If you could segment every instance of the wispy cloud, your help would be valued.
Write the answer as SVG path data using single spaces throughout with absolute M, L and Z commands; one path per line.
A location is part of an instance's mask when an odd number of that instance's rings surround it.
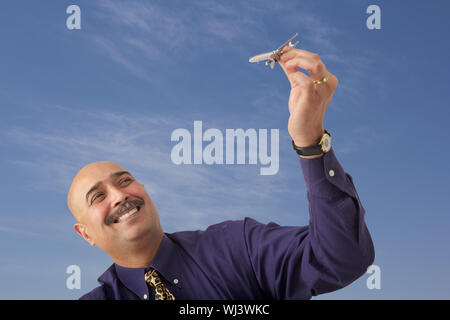
M 301 35 L 302 39 L 306 40 L 313 44 L 325 52 L 330 52 L 334 53 L 337 52 L 337 46 L 336 39 L 343 36 L 343 32 L 331 24 L 326 22 L 325 20 L 318 15 L 310 11 L 305 11 L 290 11 L 286 19 L 292 22 L 291 25 L 298 25 L 301 31 Z
M 275 23 L 281 24 L 276 28 L 289 30 L 285 37 L 296 31 L 300 32 L 300 48 L 305 42 L 314 48 L 309 50 L 318 52 L 327 66 L 341 79 L 339 89 L 344 97 L 350 99 L 356 106 L 363 95 L 367 94 L 363 83 L 369 81 L 373 90 L 382 91 L 383 80 L 372 72 L 371 62 L 379 59 L 379 54 L 373 51 L 367 52 L 362 48 L 356 51 L 347 50 L 340 45 L 343 41 L 347 41 L 345 32 L 326 20 L 311 7 L 295 5 L 291 2 L 287 3 L 261 3 L 257 1 L 242 2 L 230 4 L 216 1 L 190 1 L 189 5 L 174 3 L 162 5 L 156 2 L 138 1 L 119 1 L 103 0 L 98 2 L 97 16 L 102 23 L 108 25 L 108 33 L 94 33 L 90 38 L 97 49 L 134 75 L 152 81 L 156 80 L 146 75 L 151 74 L 155 64 L 171 64 L 175 61 L 188 61 L 197 55 L 199 49 L 203 52 L 213 52 L 223 56 L 224 51 L 230 55 L 230 60 L 238 57 L 239 61 L 246 61 L 249 55 L 256 54 L 255 50 L 270 50 L 269 44 L 280 45 L 285 38 L 274 37 L 273 25 L 267 22 L 276 17 L 284 17 Z M 367 74 L 371 74 L 371 79 L 367 79 Z
M 257 31 L 258 23 L 250 17 L 243 19 L 236 19 L 238 13 L 234 7 L 216 3 L 190 2 L 188 6 L 184 5 L 180 6 L 169 5 L 163 6 L 155 2 L 139 1 L 117 1 L 103 0 L 98 2 L 97 17 L 110 28 L 108 34 L 102 33 L 96 33 L 90 37 L 94 45 L 98 48 L 112 60 L 120 64 L 133 74 L 139 76 L 144 76 L 145 72 L 139 71 L 148 67 L 147 62 L 170 63 L 171 58 L 180 59 L 180 53 L 184 59 L 195 56 L 195 50 L 199 45 L 204 50 L 213 50 L 222 51 L 227 46 L 225 43 L 241 39 L 252 40 L 252 30 Z
M 101 160 L 115 161 L 137 173 L 146 184 L 150 194 L 159 199 L 165 215 L 172 217 L 175 225 L 177 215 L 182 214 L 190 221 L 208 223 L 212 212 L 226 217 L 241 216 L 243 212 L 259 211 L 260 216 L 269 216 L 269 209 L 257 203 L 262 199 L 270 200 L 274 194 L 303 192 L 285 187 L 286 175 L 281 171 L 276 177 L 266 178 L 258 176 L 257 168 L 241 167 L 175 166 L 170 160 L 170 134 L 173 129 L 193 124 L 181 119 L 115 113 L 97 110 L 93 112 L 55 105 L 54 110 L 72 118 L 71 125 L 42 130 L 13 127 L 2 133 L 13 143 L 39 151 L 33 161 L 18 159 L 8 160 L 19 166 L 28 168 L 40 176 L 44 172 L 53 172 L 52 180 L 43 178 L 35 188 L 42 187 L 65 193 L 76 171 L 89 162 Z M 361 81 L 370 70 L 369 58 L 355 54 L 348 56 L 337 45 L 337 41 L 344 34 L 312 12 L 294 11 L 281 3 L 266 3 L 262 9 L 257 1 L 229 5 L 225 3 L 196 1 L 189 6 L 162 6 L 155 2 L 139 1 L 113 1 L 103 0 L 98 2 L 97 18 L 108 27 L 108 33 L 94 31 L 88 36 L 94 46 L 113 61 L 135 76 L 146 77 L 148 65 L 152 63 L 170 63 L 168 56 L 179 59 L 195 55 L 194 49 L 201 45 L 203 50 L 232 51 L 239 55 L 245 55 L 239 47 L 267 48 L 261 44 L 273 36 L 270 27 L 260 22 L 272 16 L 283 15 L 282 21 L 289 29 L 298 28 L 302 37 L 324 50 L 323 60 L 332 62 L 341 69 L 339 89 L 346 98 L 352 97 L 356 103 L 361 92 Z M 271 112 L 287 115 L 287 98 L 275 87 L 268 85 L 253 102 L 254 118 L 270 117 Z M 210 125 L 225 128 L 230 126 L 230 122 L 214 119 Z M 281 131 L 280 141 L 290 141 L 286 131 Z M 282 42 L 277 33 L 276 39 L 270 39 L 270 43 Z M 364 130 L 361 135 L 371 133 Z M 353 149 L 350 144 L 346 150 Z
M 32 232 L 26 229 L 19 228 L 8 226 L 0 225 L 0 232 L 3 232 L 17 234 L 21 236 L 25 236 L 38 237 L 42 236 L 42 235 L 38 233 Z
M 357 124 L 342 135 L 346 135 L 339 144 L 338 151 L 339 149 L 339 154 L 363 153 L 368 151 L 376 145 L 380 145 L 389 143 L 390 138 L 384 134 L 379 132 L 375 128 L 371 128 L 369 125 Z
M 143 77 L 145 75 L 138 66 L 137 64 L 133 63 L 131 59 L 127 56 L 125 52 L 119 48 L 119 45 L 112 40 L 96 35 L 90 37 L 94 44 L 96 46 L 103 52 L 113 61 L 117 63 L 133 74 L 137 76 Z M 136 41 L 132 39 L 128 39 L 129 43 L 147 51 L 150 49 L 146 47 L 142 48 L 142 46 Z
M 239 165 L 206 166 L 184 165 L 178 166 L 172 163 L 170 156 L 171 146 L 170 133 L 186 120 L 160 117 L 135 116 L 129 113 L 123 114 L 106 111 L 85 111 L 59 106 L 53 108 L 52 113 L 62 112 L 71 118 L 71 129 L 60 127 L 40 131 L 17 127 L 1 133 L 10 143 L 36 151 L 36 157 L 32 162 L 19 159 L 10 159 L 14 164 L 27 168 L 34 173 L 37 188 L 45 188 L 62 194 L 63 199 L 76 172 L 83 166 L 93 161 L 108 160 L 118 163 L 131 171 L 143 183 L 161 211 L 162 216 L 168 218 L 166 224 L 173 229 L 182 228 L 191 223 L 193 227 L 206 226 L 215 221 L 226 219 L 241 218 L 247 214 L 261 218 L 273 216 L 277 203 L 275 195 L 304 194 L 304 190 L 296 188 L 292 189 L 286 184 L 287 172 L 280 172 L 275 176 L 259 176 L 259 166 Z M 300 165 L 296 163 L 299 178 L 302 179 Z

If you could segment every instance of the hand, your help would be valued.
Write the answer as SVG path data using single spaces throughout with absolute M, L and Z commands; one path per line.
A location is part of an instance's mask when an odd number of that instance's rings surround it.
M 323 127 L 323 120 L 327 109 L 338 83 L 337 77 L 328 71 L 318 55 L 304 50 L 288 47 L 284 47 L 283 53 L 278 61 L 285 73 L 290 83 L 291 87 L 289 102 L 289 108 L 290 116 L 288 122 L 288 131 L 295 144 L 300 147 L 306 147 L 318 144 L 324 132 Z M 327 82 L 320 84 L 314 84 L 312 80 L 319 80 L 326 76 Z M 308 71 L 310 77 L 298 70 L 298 67 Z

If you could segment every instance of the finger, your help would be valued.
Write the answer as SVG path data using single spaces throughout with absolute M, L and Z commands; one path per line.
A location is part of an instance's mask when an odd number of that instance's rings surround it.
M 297 67 L 293 66 L 294 67 L 286 67 L 285 63 L 279 61 L 279 63 L 286 75 L 290 83 L 290 84 L 292 88 L 293 84 L 291 81 L 290 75 L 298 71 Z
M 282 62 L 278 62 L 284 71 L 289 81 L 292 89 L 296 86 L 305 87 L 308 91 L 312 85 L 313 89 L 315 85 L 317 92 L 321 95 L 326 93 L 327 89 L 326 84 L 316 85 L 313 82 L 312 78 L 309 77 L 304 73 L 298 70 L 297 65 L 293 64 L 292 65 L 288 65 Z
M 300 75 L 297 75 L 294 79 L 291 75 L 299 73 L 305 81 L 308 80 L 315 89 L 320 96 L 324 96 L 328 95 L 331 87 L 327 83 L 317 84 L 317 85 L 313 83 L 313 77 L 316 75 L 313 75 L 310 77 L 298 70 L 298 64 L 292 63 L 293 64 L 284 63 L 280 61 L 279 63 L 285 72 L 289 80 L 290 84 L 292 88 L 297 85 L 299 85 L 292 81 Z M 332 75 L 327 71 L 319 78 L 321 79 L 325 76 L 329 79 L 328 75 Z M 306 69 L 304 66 L 301 68 Z
M 325 66 L 321 60 L 316 58 L 312 59 L 304 56 L 296 56 L 285 63 L 285 65 L 289 70 L 293 67 L 299 67 L 305 70 L 308 70 L 312 80 L 320 80 L 326 75 L 327 71 Z
M 285 45 L 287 46 L 283 47 L 282 51 L 282 55 L 280 56 L 280 60 L 282 56 L 293 49 L 295 48 L 288 46 L 290 45 Z
M 302 90 L 300 90 L 300 95 L 307 99 L 313 96 L 314 92 L 314 85 L 310 77 L 309 77 L 305 74 L 302 72 L 298 71 L 289 74 L 289 78 L 291 83 L 292 88 L 294 88 L 298 87 Z
M 313 80 L 319 80 L 323 78 L 327 72 L 327 70 L 325 66 L 321 60 L 319 55 L 305 50 L 291 48 L 291 50 L 282 55 L 279 62 L 285 62 L 290 69 L 292 63 L 305 70 L 308 70 Z M 290 61 L 295 59 L 295 63 L 294 61 Z
M 318 54 L 305 50 L 291 47 L 289 51 L 286 51 L 286 54 L 284 54 L 279 58 L 283 61 L 286 61 L 296 56 L 303 56 L 312 60 L 317 59 L 315 58 L 320 58 Z

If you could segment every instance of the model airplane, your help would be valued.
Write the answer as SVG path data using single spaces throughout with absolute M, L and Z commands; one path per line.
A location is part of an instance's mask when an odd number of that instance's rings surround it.
M 292 40 L 299 34 L 297 33 L 281 46 L 277 49 L 273 51 L 261 54 L 254 56 L 249 59 L 249 62 L 258 62 L 266 60 L 265 66 L 270 65 L 271 69 L 273 69 L 276 61 L 279 59 L 283 52 L 284 51 L 282 51 L 285 46 L 289 45 L 289 47 L 295 47 L 299 42 L 298 40 L 296 43 L 292 44 Z

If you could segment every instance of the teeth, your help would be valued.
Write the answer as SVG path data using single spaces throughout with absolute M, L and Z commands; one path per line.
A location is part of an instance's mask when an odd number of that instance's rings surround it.
M 131 211 L 124 215 L 119 218 L 118 222 L 120 222 L 125 219 L 137 212 L 139 210 L 136 208 L 132 209 Z

